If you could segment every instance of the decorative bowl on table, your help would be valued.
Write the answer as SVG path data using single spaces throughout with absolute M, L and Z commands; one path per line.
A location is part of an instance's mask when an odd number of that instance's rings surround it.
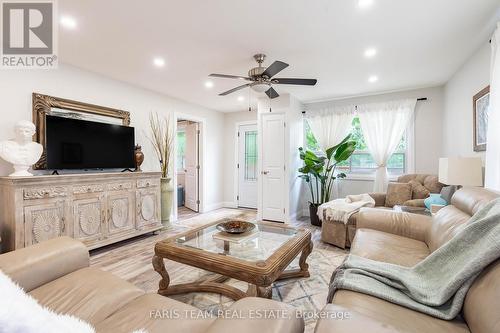
M 239 220 L 230 220 L 217 224 L 216 227 L 219 231 L 222 231 L 231 234 L 241 234 L 252 230 L 255 228 L 255 224 L 254 224 L 250 222 Z

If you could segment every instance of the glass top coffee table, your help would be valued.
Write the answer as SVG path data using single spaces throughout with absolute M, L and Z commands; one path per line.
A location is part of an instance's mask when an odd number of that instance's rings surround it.
M 165 296 L 191 292 L 211 292 L 218 293 L 236 300 L 248 296 L 271 297 L 271 286 L 273 282 L 280 279 L 300 277 L 309 277 L 308 266 L 306 260 L 312 250 L 311 234 L 309 230 L 287 226 L 283 224 L 268 222 L 257 223 L 254 231 L 238 236 L 230 236 L 217 230 L 215 225 L 224 221 L 218 221 L 211 224 L 185 232 L 175 236 L 158 242 L 155 246 L 155 254 L 153 258 L 153 267 L 161 276 L 158 293 Z M 216 273 L 217 275 L 208 279 L 193 282 L 174 285 L 170 285 L 170 279 L 162 259 L 168 259 Z M 248 282 L 249 286 L 246 292 L 223 283 L 228 277 Z M 300 254 L 299 269 L 286 270 L 289 264 Z

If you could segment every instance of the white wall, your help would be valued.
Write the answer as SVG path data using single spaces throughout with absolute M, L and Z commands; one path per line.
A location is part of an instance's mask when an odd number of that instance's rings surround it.
M 253 111 L 248 111 L 224 113 L 224 125 L 223 140 L 224 150 L 223 163 L 222 167 L 224 171 L 224 180 L 223 184 L 224 202 L 225 207 L 233 208 L 237 207 L 237 193 L 236 188 L 237 170 L 236 143 L 237 145 L 236 129 L 237 123 L 253 121 L 257 124 L 257 113 L 254 109 Z
M 0 87 L 2 106 L 0 110 L 0 141 L 13 137 L 13 125 L 20 119 L 32 119 L 31 94 L 35 92 L 105 106 L 126 110 L 131 113 L 131 124 L 136 130 L 136 142 L 142 145 L 145 159 L 142 169 L 146 171 L 159 171 L 159 167 L 151 146 L 145 136 L 149 129 L 149 112 L 157 112 L 161 115 L 168 115 L 174 112 L 200 117 L 206 120 L 206 145 L 205 149 L 206 163 L 204 167 L 205 181 L 205 209 L 221 208 L 223 197 L 220 185 L 223 181 L 223 172 L 219 162 L 223 157 L 223 139 L 224 117 L 222 113 L 184 102 L 180 100 L 143 89 L 70 66 L 61 64 L 57 70 L 3 70 L 0 77 Z M 6 163 L 0 162 L 0 175 L 7 175 L 11 170 Z
M 473 54 L 445 85 L 444 90 L 443 137 L 443 157 L 454 157 L 458 156 L 467 157 L 472 157 L 477 156 L 482 157 L 484 162 L 484 152 L 473 152 L 473 96 L 490 84 L 490 64 L 491 50 L 488 41 L 485 41 L 479 50 Z

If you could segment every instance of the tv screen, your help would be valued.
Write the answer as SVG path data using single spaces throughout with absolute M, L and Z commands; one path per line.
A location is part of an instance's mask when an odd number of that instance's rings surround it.
M 46 142 L 47 164 L 47 169 L 83 169 L 106 168 L 132 168 L 135 166 L 134 157 L 134 128 L 132 127 L 96 122 L 48 115 L 46 117 Z

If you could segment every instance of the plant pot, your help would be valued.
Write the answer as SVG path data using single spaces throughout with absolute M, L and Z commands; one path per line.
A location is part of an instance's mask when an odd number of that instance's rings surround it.
M 318 205 L 312 204 L 310 202 L 309 206 L 310 220 L 312 225 L 321 227 L 322 226 L 322 222 L 319 218 L 317 214 L 318 209 Z
M 161 221 L 164 227 L 169 227 L 170 218 L 173 204 L 173 191 L 174 191 L 171 178 L 161 178 L 161 182 L 160 186 L 161 192 Z

